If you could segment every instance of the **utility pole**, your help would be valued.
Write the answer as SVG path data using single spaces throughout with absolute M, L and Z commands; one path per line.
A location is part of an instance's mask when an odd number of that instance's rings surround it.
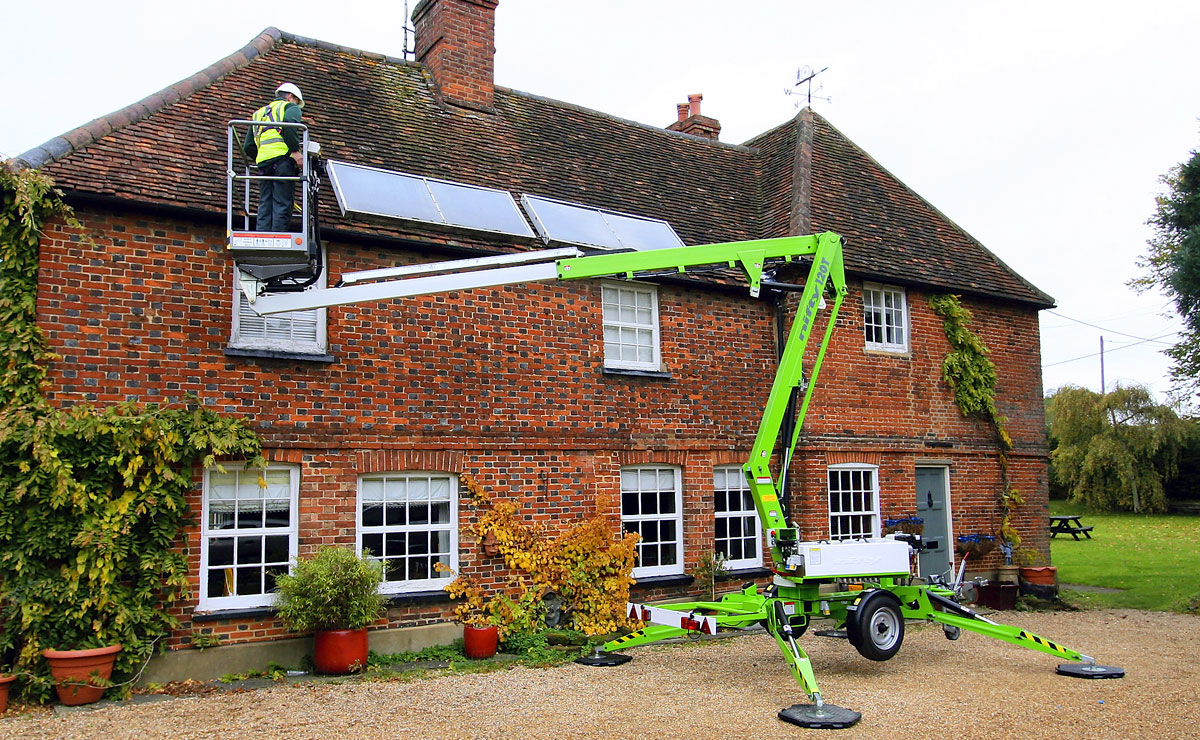
M 1100 337 L 1100 363 L 1101 385 L 1101 395 L 1106 394 L 1105 368 L 1104 367 L 1104 338 L 1102 334 Z

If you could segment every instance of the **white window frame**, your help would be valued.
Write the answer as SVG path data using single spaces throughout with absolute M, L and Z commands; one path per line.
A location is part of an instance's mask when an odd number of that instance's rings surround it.
M 729 557 L 725 563 L 726 568 L 732 570 L 762 567 L 763 562 L 762 547 L 762 527 L 745 475 L 740 466 L 716 466 L 714 470 L 714 552 L 720 552 L 717 522 L 722 519 L 727 520 L 727 528 L 736 520 L 742 532 L 735 536 L 726 535 L 725 540 L 742 539 L 743 548 L 750 546 L 751 556 L 734 559 Z M 717 511 L 717 504 L 720 497 L 724 495 L 728 506 L 730 493 L 739 493 L 736 509 L 728 507 L 725 512 Z M 745 530 L 747 526 L 751 527 L 752 534 L 748 536 Z M 752 545 L 748 542 L 753 539 Z
M 459 517 L 459 479 L 457 475 L 441 471 L 406 470 L 358 475 L 356 502 L 356 552 L 362 556 L 364 536 L 379 534 L 386 538 L 388 534 L 399 534 L 448 532 L 449 544 L 449 568 L 457 573 L 459 566 L 459 541 L 458 537 Z M 367 526 L 363 522 L 364 483 L 368 481 L 394 481 L 407 480 L 445 478 L 449 485 L 449 523 L 402 524 Z M 440 590 L 455 578 L 451 572 L 436 573 L 431 566 L 429 578 L 417 580 L 391 581 L 385 580 L 380 587 L 380 593 L 391 594 L 436 591 Z M 379 560 L 394 553 L 372 552 L 372 559 Z
M 263 323 L 263 332 L 252 332 L 243 327 L 242 318 L 245 312 L 254 313 L 239 286 L 236 266 L 232 272 L 232 312 L 230 346 L 235 349 L 264 350 L 306 354 L 325 354 L 327 350 L 327 309 L 321 308 L 290 312 L 263 317 L 254 316 L 253 321 Z M 315 321 L 315 337 L 313 341 L 290 339 L 268 339 L 267 327 L 273 327 L 277 333 L 286 329 L 289 335 L 294 328 L 296 319 Z M 323 270 L 318 280 L 310 289 L 325 288 L 327 270 Z
M 621 491 L 622 495 L 621 518 L 623 531 L 631 531 L 625 527 L 631 523 L 639 525 L 644 522 L 675 523 L 675 563 L 667 565 L 636 566 L 632 573 L 635 578 L 664 575 L 680 575 L 684 573 L 684 547 L 682 481 L 682 470 L 676 466 L 648 464 L 621 467 Z M 675 513 L 664 515 L 657 512 L 650 514 L 641 513 L 641 494 L 652 492 L 658 494 L 667 493 L 673 495 Z M 655 472 L 660 475 L 665 472 L 671 473 L 671 486 L 661 486 L 656 483 L 653 491 L 643 487 L 641 484 L 643 472 Z M 639 495 L 639 511 L 636 515 L 625 512 L 624 497 L 630 493 Z M 636 489 L 626 487 L 627 474 L 637 474 L 638 484 Z M 642 551 L 647 544 L 644 539 L 638 543 L 638 560 L 640 563 Z M 656 510 L 661 499 L 656 499 Z
M 859 463 L 828 465 L 827 474 L 827 502 L 829 510 L 829 531 L 831 540 L 840 540 L 880 536 L 879 497 L 879 466 Z M 869 487 L 862 480 L 862 475 L 870 475 Z M 836 474 L 839 482 L 835 492 L 834 479 Z M 848 482 L 846 490 L 842 490 L 842 481 Z M 834 495 L 839 496 L 836 507 Z M 867 517 L 864 527 L 862 517 Z M 855 474 L 859 474 L 856 485 Z
M 659 371 L 661 367 L 661 338 L 658 303 L 657 285 L 635 282 L 610 282 L 602 282 L 601 293 L 604 351 L 604 364 L 605 368 L 651 371 Z M 638 360 L 622 359 L 609 351 L 609 337 L 614 332 L 622 334 L 636 333 L 639 340 L 633 346 L 641 346 L 640 335 L 648 334 L 651 353 L 650 360 Z M 615 306 L 619 308 L 626 305 L 621 300 L 628 296 L 643 296 L 648 297 L 648 315 L 647 320 L 613 318 L 606 307 Z M 632 308 L 637 311 L 636 303 Z
M 208 575 L 211 543 L 216 539 L 246 537 L 288 536 L 288 552 L 286 566 L 288 573 L 297 555 L 297 539 L 299 511 L 298 498 L 300 475 L 300 465 L 270 463 L 265 471 L 254 468 L 246 468 L 244 463 L 224 463 L 225 473 L 212 469 L 205 469 L 203 477 L 200 575 L 198 609 L 202 611 L 212 611 L 266 607 L 272 606 L 275 602 L 275 595 L 273 591 L 257 594 L 210 597 L 208 593 Z M 235 479 L 235 490 L 246 484 L 246 478 L 256 483 L 261 474 L 265 480 L 280 472 L 287 472 L 289 476 L 287 499 L 289 507 L 289 525 L 285 527 L 266 527 L 237 529 L 215 529 L 211 527 L 211 486 L 215 477 L 232 475 Z M 279 565 L 279 561 L 273 561 L 273 565 Z
M 909 338 L 910 334 L 906 292 L 903 288 L 871 283 L 863 283 L 863 301 L 864 339 L 866 349 L 880 352 L 905 353 L 909 351 Z M 884 336 L 882 342 L 865 338 L 867 330 L 874 327 Z

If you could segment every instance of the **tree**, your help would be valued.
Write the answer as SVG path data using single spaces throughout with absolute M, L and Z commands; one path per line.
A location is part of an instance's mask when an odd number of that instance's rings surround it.
M 1170 406 L 1156 404 L 1147 387 L 1135 386 L 1122 387 L 1103 395 L 1087 389 L 1071 386 L 1062 387 L 1048 399 L 1051 438 L 1056 445 L 1051 455 L 1053 476 L 1069 490 L 1070 499 L 1094 511 L 1130 510 L 1144 512 L 1165 512 L 1167 503 L 1166 486 L 1178 472 L 1181 453 L 1198 434 L 1195 421 L 1180 418 Z
M 1148 222 L 1154 229 L 1154 237 L 1148 242 L 1149 250 L 1137 263 L 1147 273 L 1141 277 L 1131 280 L 1129 284 L 1141 293 L 1156 287 L 1172 300 L 1184 324 L 1184 328 L 1177 343 L 1166 352 L 1173 361 L 1171 372 L 1178 389 L 1200 394 L 1200 150 L 1193 150 L 1188 160 L 1172 168 L 1161 180 L 1167 187 L 1167 193 L 1158 196 L 1155 214 Z

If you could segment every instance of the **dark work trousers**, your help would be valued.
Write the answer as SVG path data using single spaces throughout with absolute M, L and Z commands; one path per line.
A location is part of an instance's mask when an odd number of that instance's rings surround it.
M 256 225 L 257 231 L 289 232 L 292 215 L 296 181 L 260 180 L 259 201 Z M 288 156 L 264 169 L 260 169 L 259 174 L 280 177 L 293 177 L 299 174 L 296 162 Z

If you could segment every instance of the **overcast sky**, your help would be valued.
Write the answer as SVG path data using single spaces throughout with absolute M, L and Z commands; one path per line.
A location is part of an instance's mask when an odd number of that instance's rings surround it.
M 799 67 L 822 69 L 812 106 L 870 155 L 1059 304 L 1041 317 L 1045 389 L 1070 383 L 1100 389 L 1102 335 L 1106 383 L 1142 383 L 1165 395 L 1168 362 L 1162 353 L 1178 323 L 1161 315 L 1171 307 L 1160 295 L 1137 296 L 1126 285 L 1146 247 L 1160 176 L 1200 145 L 1200 91 L 1195 38 L 1200 26 L 1200 1 L 1122 2 L 810 2 L 806 0 L 689 0 L 501 0 L 497 13 L 496 83 L 652 125 L 668 125 L 689 93 L 703 93 L 703 114 L 720 119 L 724 142 L 739 143 L 792 117 L 801 98 L 791 94 Z M 0 49 L 0 154 L 13 156 L 189 76 L 242 47 L 268 26 L 342 45 L 399 56 L 402 52 L 404 0 L 266 3 L 213 1 L 197 5 L 163 2 L 61 0 L 53 3 L 10 3 L 0 14 L 6 33 Z

